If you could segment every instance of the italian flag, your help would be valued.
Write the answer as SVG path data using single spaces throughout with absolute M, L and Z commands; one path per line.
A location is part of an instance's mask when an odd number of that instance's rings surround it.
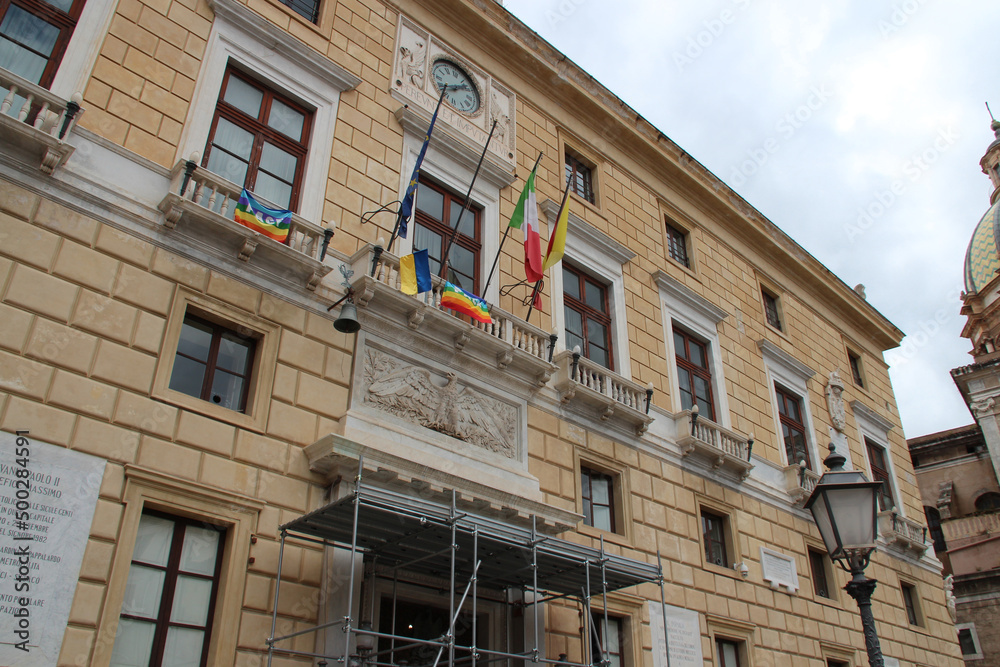
M 527 281 L 534 282 L 541 280 L 543 276 L 538 214 L 535 184 L 536 168 L 531 173 L 521 194 L 508 227 L 520 229 L 524 223 L 524 242 L 525 256 L 524 265 Z

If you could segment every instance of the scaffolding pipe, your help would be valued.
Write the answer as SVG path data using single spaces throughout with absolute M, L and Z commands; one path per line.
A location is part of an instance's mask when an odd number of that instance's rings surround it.
M 276 623 L 281 577 L 283 554 L 287 532 L 282 529 L 280 539 L 279 556 L 277 568 L 277 578 L 273 603 L 272 618 L 270 636 L 267 641 L 268 645 L 268 655 L 267 666 L 271 667 L 274 647 L 274 637 L 276 629 Z
M 355 487 L 353 497 L 353 515 L 349 575 L 348 596 L 344 628 L 345 640 L 343 663 L 344 667 L 349 667 L 352 633 L 352 621 L 351 616 L 353 605 L 354 581 L 355 576 L 357 545 L 358 521 L 360 506 L 361 488 L 363 469 L 363 456 L 359 456 L 357 474 L 355 478 Z
M 477 663 L 478 651 L 477 617 L 478 605 L 478 569 L 481 562 L 478 558 L 478 540 L 479 532 L 478 525 L 474 525 L 473 532 L 473 558 L 477 560 L 472 576 L 472 647 L 472 667 L 476 667 Z M 455 667 L 453 663 L 450 667 Z
M 665 659 L 665 667 L 670 667 L 669 644 L 667 616 L 665 598 L 662 560 L 659 548 L 657 551 L 657 559 L 659 578 L 659 583 L 661 602 L 661 611 L 663 623 Z
M 538 543 L 536 527 L 536 515 L 532 514 L 531 538 L 532 556 L 532 566 L 533 586 L 532 590 L 533 596 L 533 612 L 534 616 L 533 621 L 534 631 L 533 662 L 537 663 L 538 659 L 539 617 L 538 577 L 537 548 Z
M 608 665 L 610 661 L 607 647 L 608 627 L 608 607 L 607 588 L 606 565 L 607 561 L 603 533 L 600 537 L 600 551 L 601 549 L 600 567 L 602 590 L 603 616 L 603 625 L 602 630 L 603 636 L 603 640 L 600 644 L 602 651 L 602 665 Z

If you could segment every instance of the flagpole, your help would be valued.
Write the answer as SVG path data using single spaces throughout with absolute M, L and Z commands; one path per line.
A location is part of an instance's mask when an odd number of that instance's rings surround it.
M 405 194 L 401 202 L 397 217 L 386 251 L 391 252 L 392 246 L 394 241 L 397 236 L 403 217 L 403 203 L 406 199 Z M 444 96 L 448 89 L 455 86 L 445 85 L 441 88 L 441 93 L 434 112 L 433 113 L 426 137 L 425 142 L 429 143 L 430 133 L 439 110 L 442 104 Z M 418 168 L 421 161 L 421 156 L 418 156 L 416 165 Z M 425 145 L 421 152 L 426 149 Z M 407 189 L 410 187 L 408 183 Z
M 531 303 L 525 320 L 526 324 L 530 321 L 530 317 L 533 310 L 539 287 L 542 282 L 541 278 L 540 280 L 536 282 L 532 292 Z M 557 225 L 558 223 L 558 216 L 562 211 L 563 207 L 566 206 L 570 185 L 573 175 L 571 173 L 567 180 L 561 204 L 557 213 Z M 554 227 L 550 233 L 550 240 L 552 235 L 556 231 Z
M 476 168 L 472 181 L 468 189 L 464 204 L 461 210 L 457 222 L 442 256 L 442 266 L 440 274 L 441 279 L 445 279 L 448 266 L 448 257 L 452 246 L 460 228 L 460 224 L 464 215 L 470 204 L 471 194 L 479 173 L 491 140 L 494 133 L 497 122 L 498 121 L 494 120 L 490 132 Z M 447 215 L 447 211 L 443 212 Z
M 482 290 L 482 294 L 485 295 L 491 282 L 498 263 L 499 257 L 510 230 L 510 225 L 508 225 L 503 236 L 484 288 Z M 540 152 L 535 164 L 529 175 L 535 172 L 543 156 L 543 152 Z

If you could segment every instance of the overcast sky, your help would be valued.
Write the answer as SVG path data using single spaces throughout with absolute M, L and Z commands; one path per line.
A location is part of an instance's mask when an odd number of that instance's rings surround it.
M 505 7 L 656 126 L 850 285 L 865 284 L 868 301 L 908 336 L 901 347 L 886 355 L 907 438 L 973 423 L 948 371 L 971 362 L 969 341 L 959 336 L 964 320 L 959 314 L 964 256 L 973 228 L 989 207 L 990 183 L 978 163 L 992 139 L 985 102 L 1000 116 L 1000 2 L 973 0 L 900 0 L 896 2 L 760 0 L 685 2 L 673 0 L 504 0 Z

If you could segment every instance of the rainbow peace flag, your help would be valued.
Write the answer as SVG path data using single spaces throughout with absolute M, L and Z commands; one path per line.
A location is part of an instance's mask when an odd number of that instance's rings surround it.
M 288 236 L 292 212 L 288 210 L 280 210 L 267 208 L 258 203 L 252 195 L 244 188 L 237 204 L 234 217 L 235 221 L 250 229 L 282 243 L 286 241 Z
M 492 320 L 489 314 L 489 308 L 485 301 L 476 296 L 449 282 L 445 282 L 445 286 L 441 298 L 441 305 L 469 316 L 478 321 L 489 324 Z

